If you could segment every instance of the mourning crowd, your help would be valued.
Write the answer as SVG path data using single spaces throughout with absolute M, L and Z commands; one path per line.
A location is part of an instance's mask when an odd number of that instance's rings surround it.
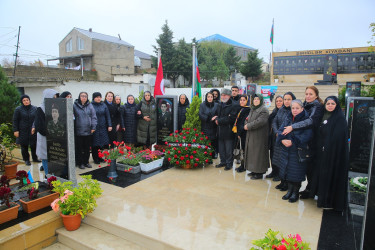
M 219 164 L 214 167 L 231 170 L 234 162 L 241 164 L 235 170 L 240 173 L 245 171 L 254 180 L 262 179 L 271 166 L 273 171 L 264 177 L 280 182 L 275 188 L 287 193 L 281 199 L 295 202 L 299 199 L 317 198 L 317 207 L 330 208 L 340 211 L 345 209 L 347 202 L 348 156 L 347 133 L 347 124 L 337 97 L 329 96 L 324 101 L 320 99 L 318 90 L 314 85 L 306 88 L 304 101 L 298 100 L 291 91 L 275 98 L 275 107 L 270 114 L 261 94 L 250 96 L 240 95 L 238 86 L 233 86 L 231 90 L 223 88 L 221 94 L 218 89 L 213 89 L 205 95 L 204 101 L 200 104 L 199 115 L 202 130 L 211 141 L 215 151 L 215 158 L 219 157 Z M 157 116 L 157 106 L 154 98 L 149 91 L 144 92 L 142 100 L 136 105 L 134 95 L 128 95 L 125 104 L 121 105 L 121 97 L 110 91 L 103 98 L 100 92 L 93 93 L 91 102 L 87 92 L 81 92 L 73 104 L 76 154 L 76 166 L 82 169 L 93 167 L 89 164 L 90 150 L 95 163 L 99 164 L 102 160 L 98 155 L 98 150 L 106 148 L 114 141 L 123 141 L 128 145 L 140 145 L 148 149 L 156 142 Z M 42 161 L 42 168 L 48 173 L 45 112 L 45 98 L 73 98 L 69 92 L 58 93 L 51 88 L 43 91 L 43 101 L 38 108 L 32 105 L 29 96 L 22 94 L 21 101 L 22 105 L 15 110 L 13 122 L 13 130 L 21 149 L 23 159 L 26 165 L 30 165 L 28 149 L 30 145 L 33 162 Z M 180 94 L 178 105 L 178 130 L 182 129 L 186 119 L 186 112 L 190 102 L 185 94 Z M 301 183 L 307 179 L 307 187 L 300 193 Z M 243 150 L 243 157 L 237 157 Z M 233 159 L 235 153 L 237 160 Z

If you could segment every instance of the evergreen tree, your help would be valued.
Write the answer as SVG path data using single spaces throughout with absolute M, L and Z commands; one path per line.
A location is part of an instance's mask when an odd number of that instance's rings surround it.
M 235 72 L 236 69 L 239 70 L 239 63 L 241 59 L 239 56 L 236 56 L 236 51 L 233 46 L 230 46 L 226 51 L 223 57 L 225 64 L 229 70 L 231 72 L 229 73 Z
M 5 123 L 12 123 L 13 114 L 15 109 L 20 103 L 20 96 L 19 92 L 15 86 L 16 85 L 8 83 L 8 79 L 3 71 L 1 67 L 0 68 L 0 104 L 1 102 L 0 109 L 0 124 Z
M 254 50 L 256 51 L 249 52 L 247 61 L 243 62 L 240 68 L 240 70 L 241 74 L 245 76 L 247 80 L 248 77 L 252 77 L 252 81 L 253 81 L 255 77 L 259 76 L 262 72 L 261 67 L 263 61 L 261 60 L 263 59 L 258 58 L 258 50 Z
M 180 75 L 184 76 L 185 79 L 190 80 L 192 76 L 192 48 L 190 44 L 186 43 L 185 39 L 183 38 L 181 39 L 180 39 L 177 45 L 176 52 L 174 60 L 175 64 L 174 65 L 175 69 Z
M 164 77 L 166 78 L 169 77 L 173 82 L 173 86 L 175 82 L 179 75 L 176 71 L 174 66 L 174 62 L 176 51 L 175 47 L 174 47 L 172 39 L 173 39 L 173 33 L 171 29 L 170 29 L 168 25 L 168 21 L 166 20 L 164 25 L 162 27 L 162 32 L 156 40 L 156 41 L 158 45 L 157 46 L 153 45 L 154 51 L 157 56 L 158 50 L 159 47 L 161 50 L 161 56 L 162 60 Z M 157 62 L 155 65 L 156 69 L 157 67 Z
M 184 125 L 183 124 L 183 128 L 195 128 L 199 131 L 201 131 L 201 122 L 199 116 L 199 111 L 200 105 L 202 102 L 201 98 L 197 97 L 199 96 L 194 96 L 192 102 L 187 110 L 186 115 L 186 121 Z

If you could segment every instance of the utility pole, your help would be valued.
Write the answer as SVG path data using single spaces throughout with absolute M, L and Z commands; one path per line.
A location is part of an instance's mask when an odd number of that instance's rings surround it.
M 17 47 L 15 55 L 15 61 L 14 66 L 13 77 L 15 77 L 17 62 L 18 54 L 19 42 L 20 30 L 21 26 L 19 26 L 18 37 L 17 42 L 17 46 L 15 47 Z

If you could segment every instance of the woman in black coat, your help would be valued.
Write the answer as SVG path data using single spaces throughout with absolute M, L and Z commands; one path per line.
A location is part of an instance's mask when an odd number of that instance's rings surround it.
M 284 135 L 294 130 L 304 129 L 305 128 L 312 127 L 314 135 L 316 135 L 324 112 L 323 102 L 319 96 L 319 90 L 314 86 L 308 86 L 305 91 L 305 97 L 304 108 L 307 112 L 309 114 L 309 118 L 301 122 L 295 123 L 291 126 L 286 127 L 283 132 Z M 307 176 L 308 183 L 305 190 L 301 194 L 301 199 L 306 199 L 310 197 L 309 192 L 311 183 L 313 178 L 317 173 L 314 168 L 316 164 L 316 159 L 315 155 L 317 150 L 317 136 L 314 136 L 309 145 L 312 157 L 312 159 L 307 163 L 306 177 Z
M 31 165 L 28 150 L 29 144 L 31 149 L 32 158 L 34 162 L 40 162 L 36 154 L 36 142 L 37 138 L 36 134 L 31 134 L 32 127 L 35 117 L 37 108 L 31 104 L 30 99 L 28 95 L 21 95 L 21 106 L 17 107 L 14 112 L 13 119 L 13 131 L 16 138 L 16 143 L 21 145 L 21 151 L 22 157 L 26 165 Z
M 100 164 L 100 159 L 98 155 L 98 150 L 102 150 L 103 148 L 107 148 L 110 143 L 109 139 L 108 134 L 112 129 L 112 125 L 110 115 L 107 107 L 101 100 L 102 97 L 100 92 L 94 92 L 92 96 L 92 104 L 95 110 L 97 118 L 97 125 L 95 131 L 92 136 L 92 156 L 95 164 Z
M 215 150 L 215 156 L 212 158 L 216 159 L 217 157 L 217 149 L 218 151 L 217 142 L 217 126 L 214 120 L 211 119 L 216 116 L 217 116 L 218 108 L 218 104 L 214 102 L 213 92 L 208 92 L 205 97 L 205 101 L 204 102 L 200 104 L 199 115 L 199 117 L 201 121 L 201 129 L 204 134 L 209 138 Z
M 113 142 L 113 141 L 117 141 L 117 137 L 116 132 L 122 127 L 124 127 L 121 116 L 120 110 L 118 106 L 114 103 L 114 96 L 113 92 L 110 91 L 106 93 L 104 103 L 106 104 L 109 111 L 113 128 L 108 134 L 109 136 L 110 143 L 112 146 Z
M 189 108 L 190 103 L 189 100 L 185 94 L 181 94 L 179 97 L 178 110 L 178 130 L 181 130 L 186 120 L 186 116 L 187 108 Z
M 317 207 L 332 208 L 338 211 L 344 211 L 347 205 L 348 166 L 349 159 L 348 152 L 348 132 L 347 123 L 341 108 L 337 97 L 333 96 L 330 96 L 325 99 L 324 105 L 325 109 L 322 121 L 319 127 L 317 137 L 318 145 L 316 166 L 315 167 L 318 173 L 311 183 L 310 197 L 318 196 Z
M 301 186 L 301 182 L 305 180 L 306 168 L 306 157 L 310 154 L 306 152 L 309 149 L 308 144 L 312 138 L 313 134 L 312 129 L 310 128 L 299 129 L 285 135 L 282 134 L 284 127 L 290 126 L 299 122 L 302 122 L 310 118 L 308 114 L 303 108 L 303 103 L 299 100 L 293 100 L 292 103 L 291 113 L 287 117 L 277 132 L 278 136 L 277 135 L 276 143 L 281 145 L 283 150 L 281 156 L 282 161 L 279 166 L 280 178 L 288 182 L 288 192 L 281 198 L 284 200 L 289 200 L 289 202 L 296 202 L 299 198 L 299 190 Z
M 250 107 L 248 105 L 248 99 L 247 95 L 240 95 L 239 98 L 240 109 L 235 122 L 235 126 L 237 127 L 237 133 L 235 133 L 235 137 L 236 145 L 239 140 L 241 141 L 241 148 L 244 152 L 245 149 L 246 141 L 246 135 L 247 131 L 244 128 L 245 121 L 248 116 L 250 111 Z M 238 172 L 242 172 L 246 171 L 245 167 L 244 166 L 244 162 L 242 159 L 241 164 L 236 170 Z
M 275 141 L 276 139 L 273 132 L 272 127 L 272 123 L 277 114 L 279 110 L 283 105 L 283 98 L 281 95 L 277 95 L 275 99 L 275 107 L 269 116 L 268 122 L 269 124 L 269 134 L 268 138 L 270 153 L 271 164 L 272 170 L 270 174 L 266 175 L 266 178 L 273 178 L 273 181 L 278 181 L 279 179 L 278 175 L 277 170 L 272 161 L 274 148 Z
M 123 106 L 121 104 L 121 97 L 118 95 L 116 95 L 114 99 L 115 100 L 114 103 L 118 110 L 119 110 L 121 119 L 120 123 L 120 127 L 119 128 L 116 132 L 116 139 L 118 142 L 122 142 L 124 139 L 124 131 L 125 129 L 123 121 L 123 116 L 122 118 L 123 112 Z
M 133 95 L 128 95 L 127 98 L 127 102 L 123 107 L 123 116 L 125 129 L 124 136 L 124 140 L 126 144 L 126 145 L 131 146 L 135 144 L 137 140 L 137 107 L 135 101 L 135 99 Z
M 281 127 L 282 124 L 286 119 L 291 112 L 291 102 L 296 99 L 294 94 L 291 92 L 286 92 L 283 97 L 283 106 L 281 107 L 272 123 L 272 130 L 275 141 L 277 138 L 277 132 Z M 278 173 L 280 171 L 278 166 L 282 164 L 281 154 L 282 150 L 283 150 L 279 144 L 275 144 L 273 150 L 272 162 L 273 168 L 276 171 L 277 175 L 276 182 L 278 178 L 280 180 L 282 180 L 280 184 L 276 186 L 276 188 L 282 190 L 280 191 L 285 191 L 288 187 L 286 182 L 282 177 L 281 179 Z

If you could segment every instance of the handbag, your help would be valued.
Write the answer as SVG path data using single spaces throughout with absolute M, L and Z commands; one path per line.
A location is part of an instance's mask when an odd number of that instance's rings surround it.
M 309 162 L 312 158 L 312 153 L 308 145 L 306 148 L 298 148 L 298 154 L 299 162 L 302 163 Z
M 241 140 L 240 138 L 237 142 L 235 149 L 234 148 L 233 153 L 234 159 L 242 161 L 244 156 L 242 155 L 244 154 L 241 144 Z M 238 147 L 239 145 L 239 149 Z

